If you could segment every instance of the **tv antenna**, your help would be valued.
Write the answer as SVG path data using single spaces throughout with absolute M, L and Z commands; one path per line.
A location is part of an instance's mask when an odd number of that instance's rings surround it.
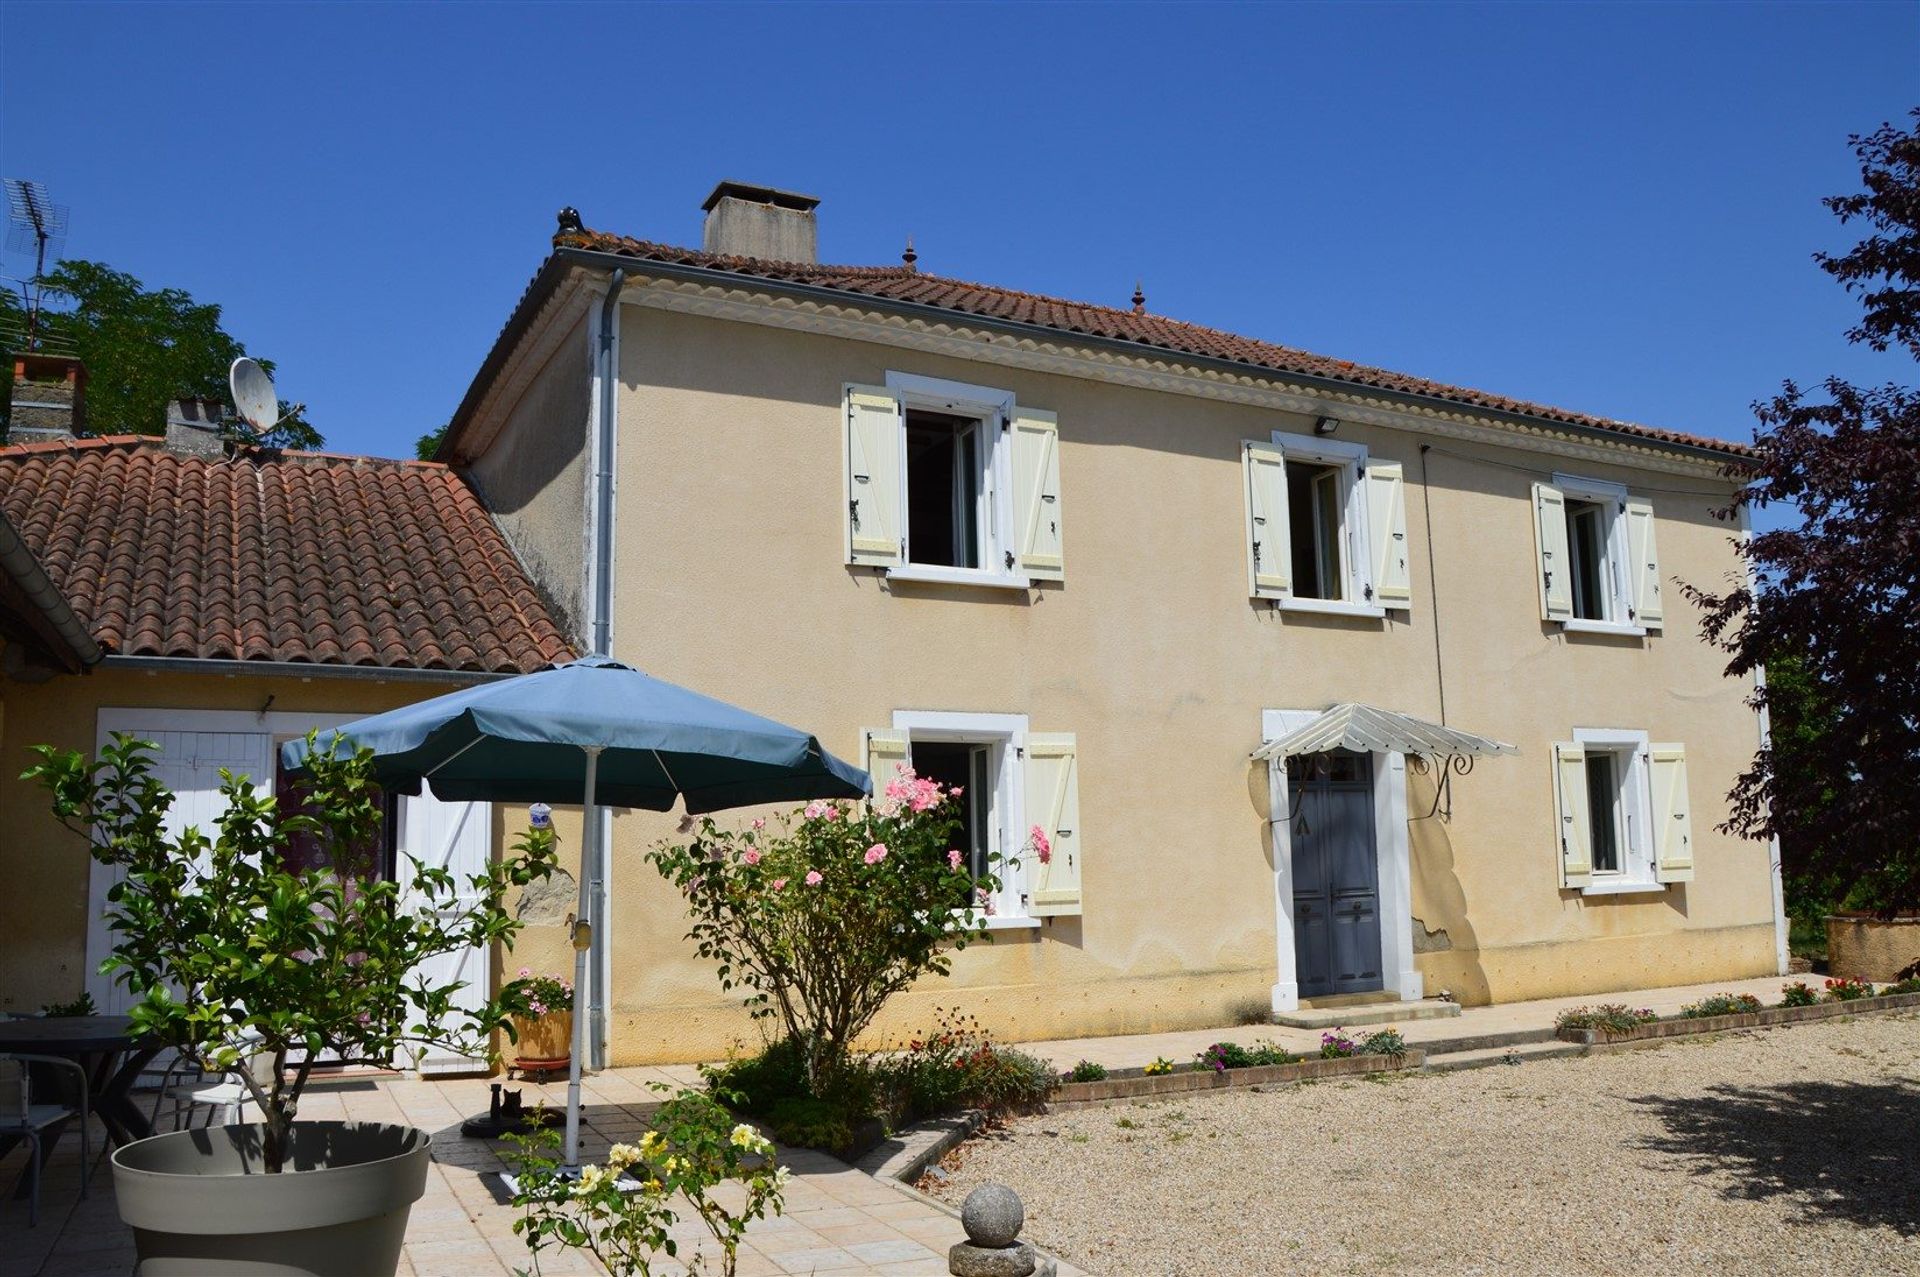
M 26 345 L 28 350 L 39 349 L 38 328 L 45 290 L 43 282 L 49 251 L 56 253 L 65 240 L 69 217 L 68 207 L 53 202 L 45 186 L 37 181 L 17 178 L 0 179 L 6 190 L 9 215 L 8 251 L 33 254 L 35 262 L 33 276 L 22 284 L 21 291 L 26 304 Z

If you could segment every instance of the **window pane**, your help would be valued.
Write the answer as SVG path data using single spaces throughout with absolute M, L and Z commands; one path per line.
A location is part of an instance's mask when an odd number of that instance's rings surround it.
M 992 746 L 988 743 L 914 740 L 912 744 L 912 762 L 917 775 L 935 780 L 945 789 L 960 787 L 964 793 L 953 809 L 960 822 L 951 844 L 963 852 L 975 878 L 988 873 L 993 817 Z
M 932 412 L 909 411 L 906 416 L 907 473 L 907 536 L 910 561 L 921 564 L 971 568 L 980 567 L 978 513 L 980 486 L 979 423 L 973 419 Z
M 1616 760 L 1611 753 L 1588 753 L 1586 760 L 1586 773 L 1591 840 L 1592 867 L 1595 872 L 1616 873 L 1620 871 L 1619 833 L 1617 815 L 1619 788 L 1616 778 Z
M 1344 474 L 1340 468 L 1289 462 L 1287 469 L 1292 566 L 1294 578 L 1293 593 L 1299 598 L 1341 600 L 1343 573 L 1340 536 Z
M 1569 547 L 1572 560 L 1573 612 L 1578 619 L 1608 620 L 1607 559 L 1606 523 L 1601 507 L 1596 504 L 1570 501 L 1566 504 Z

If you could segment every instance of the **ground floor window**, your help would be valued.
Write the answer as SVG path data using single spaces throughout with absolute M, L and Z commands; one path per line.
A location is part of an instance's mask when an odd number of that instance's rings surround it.
M 1626 729 L 1581 728 L 1571 744 L 1556 746 L 1562 847 L 1568 884 L 1599 892 L 1654 889 L 1662 882 L 1656 868 L 1660 851 L 1654 844 L 1657 831 L 1652 821 L 1653 800 L 1650 749 L 1646 732 Z
M 1027 732 L 1025 715 L 900 711 L 894 714 L 894 730 L 905 734 L 909 761 L 916 772 L 962 792 L 957 806 L 960 825 L 953 838 L 977 879 L 992 874 L 1000 880 L 998 892 L 981 892 L 980 906 L 997 919 L 1016 919 L 1028 916 L 1025 871 L 1018 859 L 1022 846 L 1021 760 Z

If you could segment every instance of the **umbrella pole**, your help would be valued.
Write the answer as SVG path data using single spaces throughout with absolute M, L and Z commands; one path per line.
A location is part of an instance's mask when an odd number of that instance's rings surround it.
M 599 821 L 596 802 L 598 746 L 585 746 L 586 761 L 583 800 L 583 831 L 578 881 L 579 886 L 575 925 L 572 940 L 575 955 L 573 1037 L 570 1053 L 563 1168 L 568 1173 L 579 1171 L 579 1130 L 581 1114 L 581 1074 L 588 1036 L 587 1017 L 580 1014 L 580 1001 L 587 988 L 592 928 L 602 921 L 596 917 L 589 921 L 589 882 L 598 858 Z

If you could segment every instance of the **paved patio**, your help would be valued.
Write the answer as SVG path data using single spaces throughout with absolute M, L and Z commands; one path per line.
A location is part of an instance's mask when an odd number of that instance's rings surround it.
M 424 1197 L 414 1206 L 401 1273 L 433 1277 L 494 1277 L 529 1267 L 528 1251 L 510 1229 L 515 1214 L 489 1173 L 503 1166 L 492 1143 L 460 1138 L 459 1121 L 488 1107 L 488 1084 L 482 1079 L 420 1080 L 383 1076 L 322 1081 L 310 1088 L 301 1116 L 319 1120 L 347 1118 L 412 1124 L 434 1133 L 434 1159 Z M 741 1252 L 740 1277 L 816 1273 L 847 1277 L 945 1274 L 945 1249 L 964 1236 L 952 1211 L 891 1181 L 875 1179 L 820 1153 L 784 1150 L 781 1156 L 795 1171 L 784 1216 L 753 1225 Z M 0 1277 L 103 1277 L 132 1271 L 132 1238 L 115 1215 L 110 1175 L 102 1161 L 90 1200 L 78 1202 L 78 1142 L 69 1136 L 46 1175 L 41 1226 L 28 1230 L 24 1203 L 0 1202 L 0 1231 L 10 1243 L 0 1251 Z M 1784 979 L 1770 977 L 1465 1009 L 1460 1016 L 1398 1025 L 1414 1044 L 1548 1027 L 1564 1007 L 1615 1000 L 1668 1013 L 1711 992 L 1751 992 L 1773 1005 Z M 1115 1068 L 1138 1067 L 1161 1055 L 1183 1063 L 1212 1041 L 1270 1039 L 1295 1050 L 1318 1050 L 1319 1031 L 1257 1025 L 1152 1034 L 1054 1040 L 1022 1044 L 1063 1069 L 1084 1058 Z M 584 1156 L 599 1159 L 612 1142 L 635 1139 L 658 1097 L 649 1083 L 693 1084 L 698 1076 L 692 1067 L 619 1068 L 585 1080 Z M 548 1250 L 541 1269 L 551 1275 L 599 1272 L 585 1260 Z M 542 1094 L 552 1107 L 564 1104 L 564 1082 L 527 1088 L 529 1103 Z M 11 1187 L 25 1159 L 18 1150 L 0 1162 L 0 1186 Z M 707 1237 L 696 1223 L 683 1229 L 687 1245 Z M 1086 1277 L 1063 1263 L 1062 1277 Z

